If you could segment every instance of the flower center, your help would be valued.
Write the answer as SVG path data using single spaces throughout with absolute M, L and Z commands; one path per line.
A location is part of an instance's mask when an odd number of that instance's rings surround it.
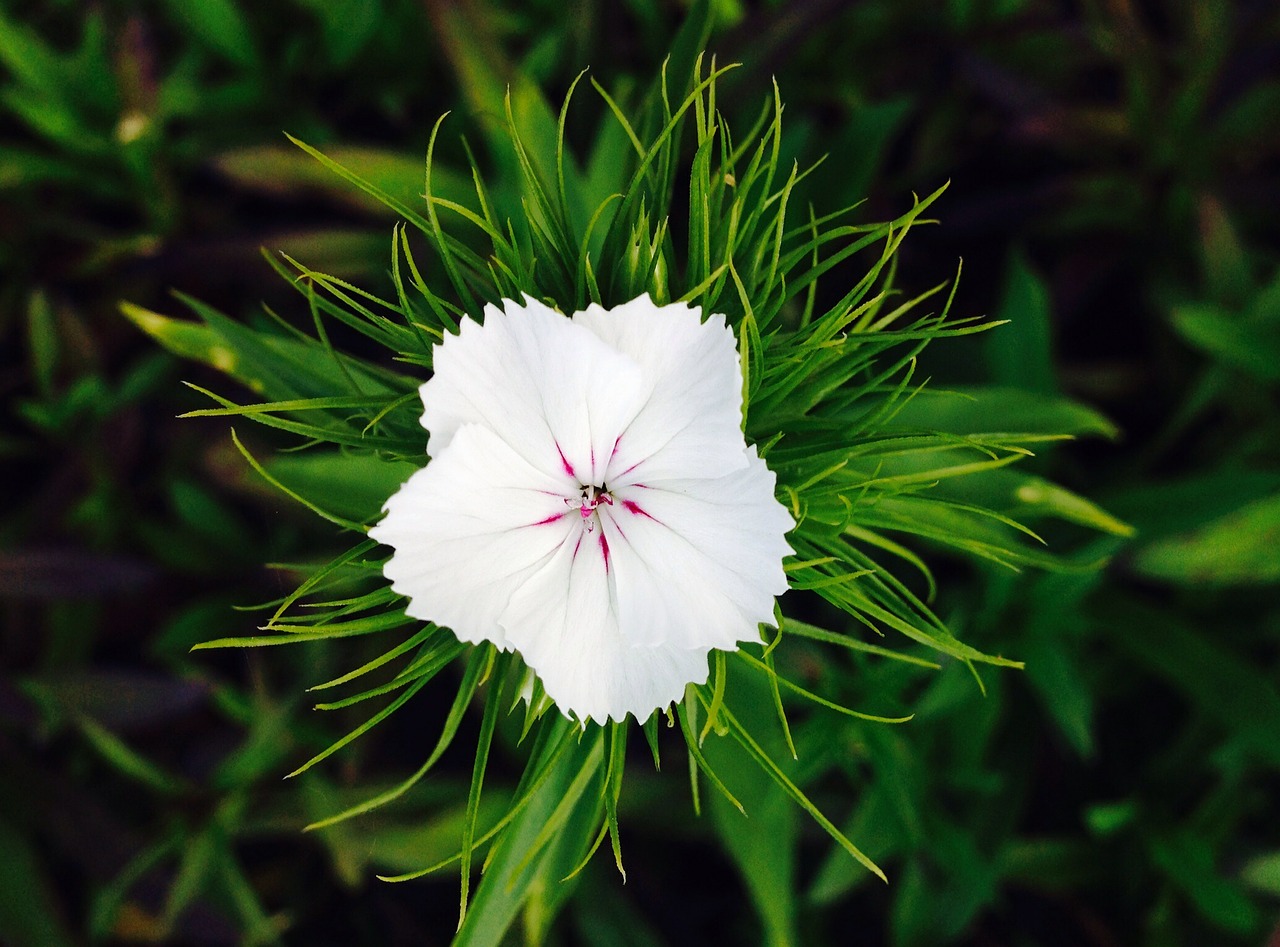
M 612 506 L 614 501 L 606 486 L 585 485 L 581 487 L 580 495 L 577 499 L 571 498 L 565 498 L 566 505 L 579 510 L 581 518 L 585 523 L 588 531 L 593 531 L 597 517 L 596 510 L 601 504 Z

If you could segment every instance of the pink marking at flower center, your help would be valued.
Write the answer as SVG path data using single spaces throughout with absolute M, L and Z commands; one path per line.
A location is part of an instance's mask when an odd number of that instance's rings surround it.
M 601 505 L 613 506 L 614 500 L 612 496 L 607 490 L 592 485 L 582 487 L 580 496 L 576 501 L 571 498 L 565 498 L 564 502 L 571 508 L 577 508 L 588 532 L 594 530 L 597 508 Z

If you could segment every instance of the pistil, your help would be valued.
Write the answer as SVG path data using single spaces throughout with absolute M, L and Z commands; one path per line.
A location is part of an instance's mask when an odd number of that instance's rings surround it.
M 614 501 L 612 496 L 604 486 L 584 485 L 581 489 L 581 494 L 576 503 L 570 498 L 565 499 L 566 504 L 579 510 L 581 518 L 585 523 L 588 532 L 594 531 L 597 509 L 601 504 L 612 506 Z

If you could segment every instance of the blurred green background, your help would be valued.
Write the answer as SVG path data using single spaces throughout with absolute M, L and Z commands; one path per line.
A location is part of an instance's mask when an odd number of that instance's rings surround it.
M 786 105 L 785 148 L 804 162 L 828 154 L 802 195 L 822 212 L 866 199 L 866 220 L 889 217 L 948 179 L 937 225 L 914 232 L 902 249 L 901 283 L 924 288 L 965 265 L 954 312 L 1012 319 L 999 331 L 932 346 L 924 365 L 934 384 L 983 382 L 1033 397 L 1066 393 L 1115 421 L 1115 439 L 1059 446 L 1033 463 L 1136 527 L 1133 540 L 1092 540 L 1111 565 L 1091 574 L 1016 574 L 940 558 L 938 613 L 977 646 L 1027 661 L 1026 672 L 986 673 L 984 697 L 962 666 L 923 676 L 905 665 L 800 650 L 801 674 L 863 709 L 917 714 L 896 729 L 811 715 L 795 723 L 799 782 L 891 876 L 885 887 L 847 858 L 769 786 L 742 786 L 750 820 L 715 804 L 695 819 L 682 773 L 635 767 L 622 799 L 626 886 L 606 856 L 590 864 L 545 934 L 548 944 L 1257 945 L 1280 943 L 1280 55 L 1280 9 L 1271 1 L 1004 0 L 716 1 L 708 50 L 744 65 L 723 80 L 719 105 L 745 130 L 776 78 Z M 0 875 L 0 944 L 447 944 L 456 918 L 456 876 L 388 886 L 374 872 L 411 870 L 456 851 L 469 768 L 466 752 L 391 808 L 317 834 L 300 827 L 417 768 L 445 709 L 429 689 L 386 724 L 295 781 L 280 778 L 361 718 L 311 712 L 306 687 L 352 663 L 333 649 L 187 653 L 194 642 L 251 631 L 255 615 L 234 610 L 287 592 L 304 563 L 341 548 L 333 529 L 273 494 L 240 460 L 221 421 L 174 419 L 205 402 L 179 383 L 219 384 L 214 372 L 165 356 L 117 311 L 121 299 L 169 312 L 175 288 L 249 320 L 299 304 L 258 251 L 284 251 L 315 268 L 377 288 L 385 277 L 393 221 L 285 140 L 287 130 L 412 201 L 433 121 L 449 109 L 434 187 L 466 187 L 463 132 L 481 160 L 505 88 L 539 90 L 555 108 L 581 68 L 622 101 L 651 82 L 690 9 L 681 2 L 445 2 L 441 0 L 0 0 Z M 585 94 L 568 131 L 582 145 L 602 109 Z

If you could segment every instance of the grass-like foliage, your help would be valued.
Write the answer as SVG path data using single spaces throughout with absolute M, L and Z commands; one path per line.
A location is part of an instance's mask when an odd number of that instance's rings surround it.
M 364 536 L 385 496 L 426 456 L 417 389 L 431 371 L 432 347 L 487 304 L 528 293 L 566 312 L 649 293 L 656 301 L 685 300 L 726 316 L 738 337 L 744 383 L 745 433 L 777 475 L 778 495 L 798 521 L 786 567 L 792 588 L 820 597 L 854 620 L 830 629 L 779 614 L 768 644 L 713 654 L 710 678 L 665 715 L 686 739 L 695 807 L 701 784 L 739 804 L 704 752 L 706 741 L 729 738 L 855 859 L 884 876 L 812 801 L 735 709 L 731 675 L 757 676 L 772 695 L 781 742 L 795 754 L 786 713 L 799 705 L 891 725 L 906 720 L 851 711 L 779 674 L 774 662 L 794 637 L 930 667 L 940 662 L 1019 666 L 960 641 L 930 607 L 934 578 L 913 546 L 945 547 L 1011 567 L 1089 567 L 1052 556 L 1024 521 L 1053 517 L 1120 534 L 1126 528 L 1085 500 L 1013 467 L 1041 443 L 1108 430 L 1105 420 L 1069 403 L 993 391 L 935 392 L 916 371 L 918 353 L 931 342 L 990 329 L 995 324 L 952 315 L 953 280 L 914 296 L 895 289 L 897 250 L 939 196 L 935 191 L 889 222 L 859 223 L 853 208 L 819 212 L 795 199 L 808 171 L 781 161 L 782 105 L 775 89 L 754 126 L 735 136 L 716 107 L 717 84 L 728 69 L 679 47 L 647 97 L 628 106 L 597 86 L 600 126 L 587 160 L 578 161 L 565 143 L 569 109 L 583 109 L 580 75 L 557 117 L 526 90 L 512 90 L 491 141 L 488 178 L 473 160 L 474 194 L 464 201 L 433 188 L 438 122 L 427 158 L 423 201 L 406 205 L 302 142 L 297 144 L 352 185 L 383 201 L 404 218 L 391 235 L 390 285 L 384 296 L 313 270 L 293 259 L 269 259 L 302 297 L 306 331 L 281 317 L 254 329 L 186 298 L 199 321 L 176 320 L 126 304 L 124 313 L 167 348 L 223 370 L 256 392 L 255 404 L 204 391 L 217 405 L 191 414 L 254 420 L 295 438 L 300 451 L 262 462 L 235 439 L 249 464 L 280 489 L 357 537 L 355 545 L 314 572 L 274 608 L 257 635 L 209 641 L 204 647 L 252 647 L 371 635 L 387 641 L 383 654 L 316 687 L 328 711 L 368 701 L 367 720 L 296 770 L 302 773 L 358 738 L 430 685 L 448 687 L 449 669 L 462 668 L 455 699 L 422 766 L 401 783 L 312 827 L 329 827 L 399 798 L 428 774 L 454 740 L 473 704 L 482 712 L 459 851 L 451 860 L 391 880 L 408 879 L 459 862 L 462 881 L 462 939 L 493 943 L 531 890 L 573 875 L 607 839 L 622 869 L 617 815 L 631 724 L 579 726 L 552 707 L 516 655 L 460 644 L 448 630 L 410 620 L 381 575 L 385 552 Z M 520 714 L 526 765 L 509 807 L 496 821 L 482 822 L 480 805 L 494 732 L 509 714 Z M 337 505 L 295 476 L 309 461 L 375 495 Z M 360 358 L 338 350 L 329 337 L 335 323 L 366 338 Z M 640 727 L 658 763 L 660 713 Z M 472 867 L 482 855 L 486 873 L 472 896 Z

